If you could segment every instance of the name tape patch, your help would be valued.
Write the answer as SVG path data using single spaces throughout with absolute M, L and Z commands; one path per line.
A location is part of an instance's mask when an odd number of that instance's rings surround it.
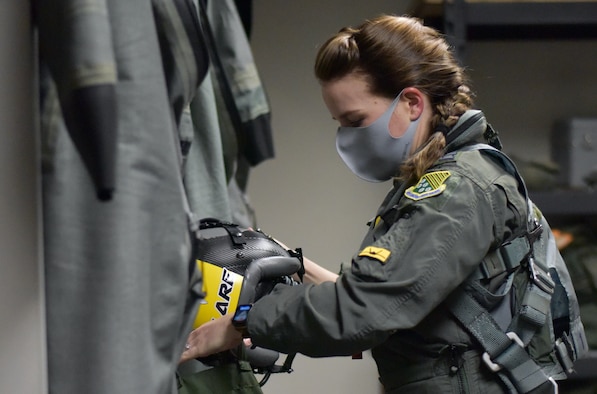
M 387 262 L 386 261 L 389 257 L 391 253 L 389 250 L 383 248 L 371 246 L 366 246 L 359 254 L 359 256 L 368 257 L 375 259 L 383 263 Z

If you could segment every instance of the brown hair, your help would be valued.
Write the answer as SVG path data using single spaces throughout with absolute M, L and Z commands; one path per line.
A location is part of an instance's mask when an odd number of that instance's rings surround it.
M 462 68 L 455 59 L 447 43 L 439 32 L 424 25 L 416 18 L 385 15 L 365 22 L 356 28 L 348 27 L 344 28 L 325 42 L 317 53 L 315 64 L 315 75 L 321 81 L 328 81 L 343 77 L 351 73 L 360 73 L 368 79 L 372 92 L 393 99 L 405 87 L 416 87 L 430 98 L 433 110 L 430 126 L 432 131 L 425 145 L 403 163 L 400 172 L 400 177 L 405 180 L 417 179 L 438 159 L 444 154 L 446 141 L 443 133 L 436 130 L 454 125 L 462 114 L 473 106 L 472 94 L 467 85 L 467 79 Z

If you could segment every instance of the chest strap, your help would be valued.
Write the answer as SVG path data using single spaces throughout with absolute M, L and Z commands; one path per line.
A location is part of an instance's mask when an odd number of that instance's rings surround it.
M 518 268 L 529 254 L 531 250 L 531 246 L 526 236 L 522 236 L 502 245 L 498 248 L 488 253 L 481 263 L 475 274 L 475 279 L 487 279 L 489 280 L 506 272 L 511 272 Z
M 526 198 L 528 211 L 526 231 L 523 235 L 505 243 L 487 255 L 471 278 L 467 280 L 468 286 L 460 286 L 446 301 L 451 312 L 455 317 L 479 343 L 485 351 L 482 358 L 491 371 L 497 374 L 510 392 L 528 393 L 541 387 L 548 387 L 552 391 L 557 393 L 557 384 L 553 378 L 547 375 L 531 357 L 525 348 L 539 328 L 544 325 L 550 311 L 550 302 L 555 286 L 547 268 L 536 262 L 533 257 L 533 245 L 542 233 L 542 227 L 536 223 L 532 214 L 532 208 L 525 185 L 513 162 L 499 150 L 484 144 L 477 144 L 464 148 L 464 150 L 481 150 L 500 163 L 503 168 L 517 179 L 520 193 Z M 479 280 L 496 278 L 505 273 L 511 278 L 520 269 L 528 270 L 530 280 L 521 307 L 504 331 L 498 323 L 485 306 L 481 305 L 475 297 L 475 289 L 480 289 Z M 502 289 L 504 295 L 509 293 L 509 289 Z M 506 281 L 511 286 L 512 280 Z

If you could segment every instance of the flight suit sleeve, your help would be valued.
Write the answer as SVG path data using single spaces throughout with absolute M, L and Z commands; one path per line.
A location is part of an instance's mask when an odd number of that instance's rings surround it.
M 317 285 L 277 286 L 272 293 L 259 300 L 254 306 L 249 316 L 248 329 L 254 344 L 287 353 L 299 352 L 312 357 L 350 355 L 379 344 L 395 331 L 414 327 L 435 308 L 474 270 L 490 248 L 503 237 L 505 226 L 499 225 L 505 216 L 520 216 L 507 210 L 513 209 L 506 194 L 490 184 L 485 187 L 467 177 L 452 173 L 441 192 L 435 195 L 418 199 L 402 198 L 398 206 L 399 219 L 388 227 L 388 231 L 353 257 L 351 271 L 340 276 L 336 282 Z

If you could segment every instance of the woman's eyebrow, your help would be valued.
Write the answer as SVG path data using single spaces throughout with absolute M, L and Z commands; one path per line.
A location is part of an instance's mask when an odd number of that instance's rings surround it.
M 338 119 L 335 119 L 337 118 L 333 117 L 334 120 L 345 120 L 352 115 L 357 114 L 359 114 L 360 110 L 356 109 L 354 110 L 349 110 L 344 112 L 339 115 Z

